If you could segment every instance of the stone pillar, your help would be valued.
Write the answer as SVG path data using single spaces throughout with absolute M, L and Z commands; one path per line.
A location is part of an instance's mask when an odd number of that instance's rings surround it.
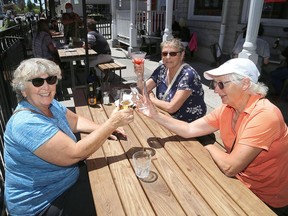
M 172 24 L 173 8 L 173 0 L 166 0 L 166 20 L 164 33 L 163 38 L 162 40 L 165 41 L 169 39 L 173 38 L 172 33 Z
M 243 50 L 239 53 L 239 57 L 242 58 L 247 58 L 251 60 L 257 65 L 258 57 L 256 53 L 257 43 L 256 44 L 258 33 L 261 17 L 264 0 L 251 0 L 250 5 L 248 21 L 246 36 L 244 45 L 243 46 Z
M 136 1 L 134 0 L 130 0 L 130 28 L 129 35 L 130 39 L 129 43 L 128 54 L 130 55 L 133 49 L 133 47 L 136 47 L 137 45 L 137 37 L 136 20 Z

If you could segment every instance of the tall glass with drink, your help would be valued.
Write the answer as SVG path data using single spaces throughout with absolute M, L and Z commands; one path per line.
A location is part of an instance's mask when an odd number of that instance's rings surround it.
M 132 108 L 134 104 L 132 100 L 132 94 L 131 89 L 121 89 L 120 93 L 119 104 L 119 109 L 121 110 L 123 109 Z

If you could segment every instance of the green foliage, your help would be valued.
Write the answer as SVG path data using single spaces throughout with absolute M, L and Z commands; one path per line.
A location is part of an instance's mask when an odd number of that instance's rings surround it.
M 32 0 L 28 0 L 27 3 L 27 7 L 28 11 L 32 11 L 35 7 L 35 5 L 30 1 Z

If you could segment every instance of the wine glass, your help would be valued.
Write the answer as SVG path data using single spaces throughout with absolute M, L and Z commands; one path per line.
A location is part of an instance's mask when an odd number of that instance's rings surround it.
M 147 53 L 143 51 L 134 51 L 136 52 L 131 52 L 131 54 L 132 62 L 139 65 L 143 63 L 144 63 L 145 57 Z
M 145 57 L 147 53 L 143 51 L 136 51 L 131 53 L 132 62 L 137 65 L 141 65 L 141 63 L 144 71 L 144 65 Z M 139 77 L 142 75 L 140 73 L 136 73 L 136 71 L 134 72 L 137 74 L 137 78 L 140 79 L 144 80 L 143 79 L 143 77 Z

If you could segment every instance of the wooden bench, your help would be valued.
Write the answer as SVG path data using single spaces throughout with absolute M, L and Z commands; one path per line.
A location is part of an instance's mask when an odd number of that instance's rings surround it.
M 122 69 L 126 69 L 127 68 L 126 65 L 124 65 L 118 62 L 115 61 L 110 63 L 106 63 L 98 64 L 97 66 L 101 71 L 101 75 L 100 79 L 105 82 L 108 81 L 110 72 L 114 72 L 114 77 L 115 79 L 115 74 L 117 70 L 119 70 L 120 82 L 122 79 Z M 102 80 L 102 73 L 104 74 L 104 78 Z

